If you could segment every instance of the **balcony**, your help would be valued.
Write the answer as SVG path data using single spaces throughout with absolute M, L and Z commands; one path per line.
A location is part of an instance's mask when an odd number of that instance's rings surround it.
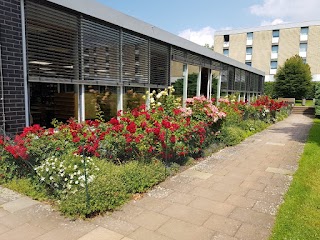
M 229 42 L 224 42 L 223 45 L 224 48 L 228 48 L 229 46 Z
M 270 73 L 271 75 L 275 75 L 277 71 L 277 69 L 270 69 Z
M 272 40 L 272 44 L 278 44 L 279 42 L 279 37 L 273 37 Z
M 299 56 L 303 58 L 306 58 L 307 54 L 307 52 L 299 52 Z
M 300 41 L 307 41 L 308 39 L 308 35 L 300 35 Z
M 278 57 L 278 53 L 271 53 L 271 59 L 277 59 Z

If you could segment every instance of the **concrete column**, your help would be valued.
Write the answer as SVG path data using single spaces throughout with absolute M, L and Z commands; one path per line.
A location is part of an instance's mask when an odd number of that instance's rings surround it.
M 199 67 L 199 72 L 197 80 L 197 89 L 196 96 L 200 97 L 198 96 L 200 96 L 201 86 L 201 81 L 202 67 Z
M 251 96 L 250 95 L 252 94 L 248 93 L 247 94 L 247 100 L 249 104 L 251 100 L 250 98 Z
M 241 93 L 238 93 L 238 96 L 237 101 L 240 102 L 241 98 Z
M 246 93 L 244 92 L 242 96 L 242 101 L 245 102 L 246 98 Z
M 188 64 L 184 64 L 183 67 L 183 77 L 184 75 L 183 84 L 183 107 L 186 107 L 187 94 L 188 86 Z

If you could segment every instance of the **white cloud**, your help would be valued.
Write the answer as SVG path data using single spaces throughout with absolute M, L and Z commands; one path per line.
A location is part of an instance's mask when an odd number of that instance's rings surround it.
M 261 26 L 271 25 L 275 25 L 287 23 L 288 22 L 286 22 L 283 20 L 279 18 L 276 19 L 272 20 L 274 21 L 262 21 Z
M 319 18 L 320 0 L 263 0 L 263 3 L 261 4 L 254 5 L 250 7 L 250 12 L 255 15 L 260 16 L 268 17 L 272 19 L 276 18 L 283 19 L 291 21 L 303 21 L 318 20 Z
M 215 29 L 212 28 L 208 26 L 209 27 L 205 27 L 197 31 L 197 30 L 188 29 L 184 30 L 178 34 L 181 37 L 186 39 L 203 46 L 206 44 L 210 44 L 208 45 L 211 46 L 214 44 L 214 35 Z

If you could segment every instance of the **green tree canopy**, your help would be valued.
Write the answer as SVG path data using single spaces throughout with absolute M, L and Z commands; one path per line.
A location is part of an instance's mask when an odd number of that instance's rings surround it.
M 284 97 L 301 99 L 305 97 L 310 90 L 312 77 L 309 65 L 304 63 L 302 57 L 295 55 L 285 61 L 284 65 L 279 68 L 275 76 L 275 83 L 274 88 L 275 94 L 279 97 Z

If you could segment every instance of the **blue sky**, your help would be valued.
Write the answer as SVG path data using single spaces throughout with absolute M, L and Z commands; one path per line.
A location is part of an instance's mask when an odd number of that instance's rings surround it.
M 263 25 L 277 24 L 287 22 L 294 22 L 316 20 L 320 19 L 320 0 L 226 0 L 222 1 L 204 0 L 107 0 L 96 0 L 112 8 L 139 19 L 202 45 L 206 43 L 213 45 L 213 35 L 216 30 L 252 27 Z

